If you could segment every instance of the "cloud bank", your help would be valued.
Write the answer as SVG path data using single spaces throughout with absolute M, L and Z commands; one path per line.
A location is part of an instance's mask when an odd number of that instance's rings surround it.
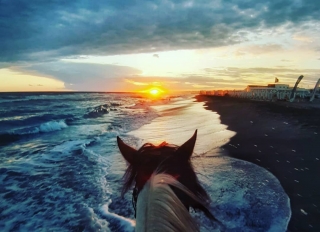
M 63 81 L 66 89 L 69 89 L 81 91 L 110 91 L 117 90 L 126 89 L 125 82 L 125 78 L 141 74 L 141 71 L 130 67 L 113 65 L 109 65 L 78 63 L 70 63 L 59 61 L 55 62 L 47 62 L 32 64 L 22 67 L 12 67 L 13 70 L 18 71 L 35 76 L 40 76 L 58 80 Z
M 151 52 L 186 49 L 213 47 L 228 45 L 242 42 L 248 40 L 247 31 L 260 30 L 286 24 L 290 27 L 310 21 L 318 21 L 320 17 L 320 1 L 284 0 L 268 0 L 264 1 L 248 0 L 204 0 L 198 1 L 186 0 L 129 0 L 92 1 L 88 0 L 67 1 L 51 0 L 46 1 L 36 0 L 32 1 L 24 0 L 7 1 L 0 1 L 0 62 L 35 61 L 46 61 L 60 58 L 86 54 L 91 55 L 106 55 Z

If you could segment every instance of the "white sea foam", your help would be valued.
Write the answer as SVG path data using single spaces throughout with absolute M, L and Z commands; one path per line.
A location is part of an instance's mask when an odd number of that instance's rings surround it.
M 69 153 L 75 150 L 80 148 L 84 148 L 86 145 L 86 144 L 90 143 L 90 140 L 75 140 L 73 141 L 67 141 L 54 147 L 51 151 L 52 152 Z
M 52 121 L 44 123 L 39 126 L 39 131 L 42 132 L 48 132 L 60 130 L 68 127 L 66 123 L 64 121 L 60 120 L 61 121 Z
M 61 130 L 68 127 L 64 120 L 60 120 L 58 121 L 51 121 L 44 123 L 43 123 L 38 126 L 23 128 L 17 129 L 11 132 L 12 134 L 23 135 L 27 135 L 40 133 L 44 133 L 56 131 Z
M 113 213 L 109 212 L 109 206 L 111 202 L 111 200 L 109 200 L 107 204 L 103 205 L 100 210 L 100 211 L 105 218 L 109 221 L 116 225 L 118 231 L 129 232 L 133 232 L 135 229 L 135 221 Z

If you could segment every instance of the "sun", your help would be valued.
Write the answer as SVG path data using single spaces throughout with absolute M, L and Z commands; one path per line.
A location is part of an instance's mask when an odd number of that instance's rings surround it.
M 140 91 L 141 93 L 145 93 L 149 95 L 149 97 L 155 98 L 155 97 L 157 98 L 161 96 L 165 91 L 162 89 L 158 87 L 154 87 L 144 90 Z
M 160 90 L 158 89 L 150 89 L 149 92 L 151 95 L 156 95 L 160 94 Z

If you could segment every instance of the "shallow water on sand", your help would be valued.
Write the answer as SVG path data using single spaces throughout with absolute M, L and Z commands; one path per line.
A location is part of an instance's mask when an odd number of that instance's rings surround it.
M 141 138 L 141 145 L 146 142 L 158 144 L 165 141 L 171 144 L 181 145 L 185 141 L 190 138 L 196 129 L 198 130 L 197 141 L 194 152 L 197 154 L 203 154 L 213 150 L 219 151 L 219 147 L 228 142 L 231 137 L 235 135 L 235 132 L 225 129 L 228 127 L 220 123 L 219 115 L 206 110 L 203 107 L 203 103 L 195 103 L 193 98 L 174 102 L 168 105 L 152 106 L 158 113 L 159 117 L 155 118 L 151 123 L 143 125 L 142 127 L 137 130 L 127 133 L 136 137 Z

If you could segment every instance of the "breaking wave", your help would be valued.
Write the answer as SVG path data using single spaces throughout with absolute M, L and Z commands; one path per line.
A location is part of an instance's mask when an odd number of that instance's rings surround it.
M 62 130 L 63 129 L 68 127 L 68 126 L 64 120 L 61 120 L 57 121 L 51 121 L 44 123 L 41 124 L 37 126 L 24 128 L 14 130 L 14 131 L 5 132 L 0 134 L 0 146 L 6 145 L 12 142 L 14 142 L 22 138 L 23 136 L 36 134 L 41 133 L 45 133 Z

